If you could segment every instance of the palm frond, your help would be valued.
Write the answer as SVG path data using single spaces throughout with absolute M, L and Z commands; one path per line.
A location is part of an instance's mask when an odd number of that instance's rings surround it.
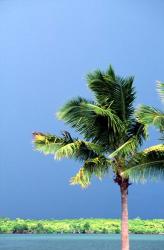
M 79 185 L 83 188 L 84 188 L 88 187 L 90 183 L 91 175 L 83 166 L 76 175 L 71 178 L 70 183 L 72 185 Z
M 93 123 L 98 116 L 106 117 L 110 123 L 114 130 L 119 130 L 123 127 L 123 123 L 121 121 L 118 116 L 115 115 L 110 107 L 106 108 L 101 106 L 101 107 L 97 105 L 92 102 L 90 102 L 85 99 L 79 97 L 69 102 L 64 106 L 62 108 L 57 114 L 58 118 L 63 120 L 67 123 L 72 125 L 72 127 L 76 127 L 79 132 L 83 132 L 81 131 L 81 127 L 84 125 L 88 126 L 88 122 L 89 124 L 93 119 Z
M 33 142 L 36 150 L 41 152 L 47 155 L 48 154 L 52 154 L 54 155 L 59 148 L 68 143 L 72 142 L 72 138 L 70 137 L 68 138 L 67 136 L 59 137 L 55 135 L 48 134 L 44 134 L 39 132 L 34 132 L 33 135 Z
M 96 105 L 94 102 L 90 102 L 85 99 L 79 97 L 66 103 L 62 108 L 57 114 L 58 118 L 63 120 L 68 124 L 69 124 L 85 137 L 84 138 L 88 140 L 92 140 L 97 143 L 98 142 L 103 145 L 109 145 L 113 143 L 114 134 L 118 134 L 119 135 L 122 131 L 124 126 L 123 123 L 110 107 L 105 107 Z
M 139 122 L 148 125 L 153 125 L 158 128 L 162 131 L 164 130 L 164 113 L 158 109 L 155 108 L 150 106 L 144 105 L 143 105 L 139 107 L 136 113 L 136 116 Z
M 45 154 L 51 154 L 55 156 L 55 159 L 60 159 L 64 157 L 67 157 L 76 159 L 81 160 L 85 160 L 96 157 L 96 156 L 104 151 L 104 149 L 101 145 L 95 144 L 91 142 L 87 142 L 82 140 L 72 138 L 70 134 L 66 131 L 65 131 L 62 136 L 63 137 L 58 137 L 54 135 L 39 133 L 34 133 L 34 139 L 35 149 Z
M 134 154 L 134 153 L 136 150 L 138 146 L 138 140 L 136 136 L 133 136 L 133 137 L 128 140 L 128 141 L 123 144 L 113 152 L 109 155 L 110 160 L 111 159 L 117 156 L 126 157 L 128 157 L 131 153 L 131 155 Z
M 56 151 L 55 155 L 55 159 L 59 159 L 58 160 L 65 157 L 70 158 L 80 159 L 85 153 L 85 156 L 87 151 L 87 157 L 90 158 L 99 154 L 103 152 L 103 147 L 97 144 L 91 143 L 92 142 L 88 142 L 81 140 L 75 140 L 72 142 L 62 146 Z M 81 158 L 84 159 L 84 158 L 85 157 Z
M 100 105 L 108 107 L 110 106 L 111 108 L 121 120 L 129 119 L 128 118 L 132 115 L 134 110 L 133 107 L 133 102 L 135 98 L 135 93 L 133 85 L 134 78 L 132 77 L 127 77 L 123 78 L 116 75 L 115 74 L 113 68 L 110 66 L 106 73 L 104 72 L 96 71 L 92 73 L 88 74 L 87 81 L 88 79 L 88 85 L 89 87 L 94 93 L 97 101 Z
M 139 122 L 135 119 L 131 119 L 130 122 L 129 126 L 128 124 L 127 134 L 127 138 L 130 139 L 134 137 L 136 137 L 137 140 L 139 145 L 141 146 L 144 140 L 146 140 L 148 138 L 148 134 L 147 125 L 143 124 Z
M 164 102 L 164 83 L 163 83 L 159 81 L 157 81 L 157 91 L 159 95 L 162 102 Z
M 107 172 L 108 174 L 109 169 L 112 165 L 113 164 L 111 160 L 106 158 L 104 155 L 98 155 L 98 156 L 88 160 L 85 162 L 85 166 L 84 166 L 87 170 L 89 173 L 93 175 L 93 174 L 100 179 L 102 179 Z
M 159 144 L 148 148 L 143 151 L 138 153 L 130 160 L 126 170 L 121 174 L 129 177 L 131 181 L 136 182 L 143 182 L 147 180 L 151 180 L 164 177 L 164 146 L 163 144 Z
M 109 169 L 111 166 L 112 162 L 105 157 L 103 156 L 97 156 L 96 158 L 90 159 L 86 161 L 85 162 L 83 166 L 76 175 L 72 177 L 70 181 L 71 185 L 75 185 L 79 184 L 82 188 L 85 188 L 90 184 L 91 178 L 94 175 L 100 179 L 107 173 L 108 173 Z
M 87 112 L 91 115 L 93 113 L 97 114 L 95 115 L 106 117 L 108 120 L 108 125 L 110 122 L 110 127 L 114 129 L 113 130 L 114 132 L 118 131 L 119 133 L 123 128 L 124 130 L 124 125 L 122 121 L 120 120 L 118 116 L 114 114 L 113 110 L 109 107 L 105 109 L 106 108 L 102 107 L 89 103 L 86 103 L 82 105 L 85 113 L 87 113 Z
M 140 145 L 142 145 L 144 139 L 145 140 L 147 137 L 147 130 L 146 126 L 138 122 L 135 119 L 131 120 L 130 126 L 128 123 L 128 129 L 126 134 L 124 138 L 122 138 L 123 140 L 123 144 L 121 145 L 114 151 L 109 155 L 109 158 L 113 158 L 117 156 L 126 158 L 134 154 Z

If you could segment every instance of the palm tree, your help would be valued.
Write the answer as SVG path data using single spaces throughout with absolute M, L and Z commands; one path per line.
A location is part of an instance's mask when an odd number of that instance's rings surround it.
M 60 159 L 64 157 L 76 159 L 82 162 L 82 166 L 79 171 L 70 181 L 72 185 L 80 184 L 83 188 L 88 186 L 91 181 L 91 177 L 94 175 L 100 179 L 111 170 L 113 173 L 113 180 L 120 187 L 122 211 L 121 236 L 122 246 L 122 250 L 129 250 L 128 223 L 128 189 L 131 181 L 127 170 L 130 169 L 130 173 L 138 166 L 139 172 L 143 165 L 150 166 L 154 164 L 154 158 L 156 167 L 164 166 L 164 161 L 161 160 L 164 155 L 164 150 L 162 146 L 158 148 L 141 151 L 138 150 L 147 136 L 145 125 L 137 121 L 134 115 L 134 109 L 133 105 L 135 98 L 135 91 L 133 85 L 134 77 L 121 77 L 116 75 L 111 65 L 108 70 L 104 72 L 98 70 L 88 74 L 87 79 L 88 86 L 94 95 L 94 100 L 91 101 L 84 98 L 78 97 L 67 102 L 60 110 L 57 115 L 58 118 L 63 120 L 78 132 L 84 139 L 73 138 L 69 132 L 65 131 L 59 136 L 37 132 L 33 133 L 35 149 L 46 154 L 51 154 L 55 156 L 55 159 Z

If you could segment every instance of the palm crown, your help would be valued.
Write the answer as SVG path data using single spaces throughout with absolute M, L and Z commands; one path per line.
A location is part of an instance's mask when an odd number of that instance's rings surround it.
M 162 144 L 150 148 L 142 151 L 138 150 L 147 136 L 147 132 L 146 125 L 138 119 L 135 118 L 134 112 L 135 112 L 133 104 L 135 99 L 135 91 L 133 85 L 133 77 L 121 77 L 116 75 L 111 65 L 108 70 L 104 72 L 98 70 L 87 75 L 87 82 L 89 89 L 94 93 L 94 100 L 91 101 L 84 98 L 78 97 L 67 102 L 60 110 L 57 115 L 58 118 L 63 120 L 83 136 L 84 140 L 72 137 L 69 132 L 65 131 L 59 136 L 37 132 L 33 133 L 35 148 L 40 151 L 46 154 L 50 154 L 54 155 L 56 159 L 60 159 L 64 157 L 73 158 L 81 161 L 83 165 L 75 176 L 71 178 L 71 184 L 80 184 L 83 188 L 89 185 L 92 175 L 102 178 L 107 173 L 112 170 L 114 174 L 114 181 L 121 186 L 124 182 L 128 186 L 129 180 L 143 180 L 146 176 L 150 177 L 152 172 L 160 176 L 164 171 L 164 148 Z

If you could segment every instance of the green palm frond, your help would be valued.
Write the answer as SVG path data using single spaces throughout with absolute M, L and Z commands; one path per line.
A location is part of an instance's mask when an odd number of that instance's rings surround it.
M 78 132 L 80 132 L 84 133 L 86 131 L 82 129 L 92 123 L 90 122 L 95 122 L 95 120 L 99 117 L 106 117 L 106 118 L 110 124 L 114 131 L 121 130 L 123 126 L 123 124 L 117 115 L 115 115 L 113 111 L 109 108 L 111 107 L 106 108 L 101 106 L 101 107 L 97 105 L 92 102 L 90 102 L 85 99 L 79 97 L 69 102 L 64 106 L 62 108 L 57 114 L 58 118 L 63 120 L 67 123 L 70 124 L 77 129 Z
M 108 159 L 103 155 L 98 155 L 98 156 L 88 160 L 85 163 L 85 167 L 90 174 L 93 174 L 100 179 L 102 179 L 106 173 L 108 173 L 109 170 L 112 166 L 113 162 L 109 159 Z
M 117 156 L 126 157 L 127 157 L 131 154 L 135 154 L 134 153 L 136 150 L 138 146 L 138 141 L 136 136 L 134 136 L 131 138 L 126 142 L 122 145 L 109 155 L 109 158 L 113 158 Z
M 139 145 L 141 146 L 144 140 L 146 140 L 148 137 L 147 125 L 141 123 L 136 120 L 136 118 L 130 120 L 130 124 L 128 126 L 127 135 L 128 139 L 130 139 L 134 137 L 136 137 L 137 140 Z
M 163 83 L 159 81 L 157 81 L 157 91 L 159 95 L 162 102 L 164 102 L 164 83 Z
M 139 107 L 136 113 L 136 118 L 137 116 L 138 121 L 146 125 L 152 125 L 159 129 L 162 134 L 163 134 L 164 132 L 164 112 L 156 108 L 147 105 L 143 105 Z M 157 84 L 157 91 L 159 94 L 161 101 L 163 101 L 164 103 L 164 83 L 162 83 L 158 81 Z M 162 135 L 161 140 L 163 140 L 163 135 Z
M 119 139 L 115 137 L 117 133 L 118 137 L 124 128 L 124 124 L 123 123 L 110 107 L 106 108 L 106 107 L 96 105 L 94 102 L 90 102 L 83 98 L 78 97 L 78 98 L 72 100 L 66 103 L 61 110 L 57 113 L 58 118 L 64 120 L 68 124 L 69 124 L 85 137 L 85 139 L 94 141 L 95 143 L 99 143 L 103 145 L 111 145 L 115 143 Z
M 136 113 L 136 118 L 137 116 L 138 121 L 144 124 L 151 125 L 153 125 L 158 128 L 162 131 L 164 130 L 164 113 L 160 110 L 150 106 L 144 105 L 143 105 L 139 107 Z
M 93 113 L 96 115 L 104 117 L 106 117 L 108 121 L 108 126 L 110 126 L 113 130 L 115 132 L 120 132 L 123 128 L 124 130 L 124 125 L 122 121 L 121 121 L 117 115 L 115 115 L 113 111 L 110 107 L 106 108 L 102 107 L 89 103 L 86 103 L 82 105 L 82 108 L 84 111 L 86 115 L 88 113 L 89 116 L 93 115 Z
M 53 154 L 55 157 L 55 159 L 60 159 L 64 157 L 74 158 L 75 159 L 82 160 L 86 160 L 89 158 L 93 158 L 104 151 L 103 147 L 97 144 L 91 143 L 93 142 L 86 142 L 81 140 L 75 139 L 74 140 L 66 130 L 61 138 L 54 135 L 39 133 L 34 133 L 34 142 L 36 150 L 37 150 L 45 154 Z
M 69 140 L 68 137 L 64 136 L 62 137 L 58 137 L 54 135 L 49 134 L 45 134 L 38 132 L 34 132 L 33 135 L 33 142 L 36 150 L 41 152 L 47 155 L 48 154 L 52 154 L 54 155 L 59 148 L 64 145 L 68 143 L 72 142 L 72 138 L 70 136 Z
M 96 71 L 92 73 L 88 74 L 87 81 L 88 79 L 88 85 L 89 87 L 94 93 L 97 101 L 100 105 L 109 107 L 110 106 L 111 108 L 121 120 L 125 121 L 127 119 L 134 113 L 133 104 L 135 97 L 135 92 L 133 86 L 134 77 L 127 77 L 123 78 L 116 75 L 115 74 L 113 68 L 110 66 L 106 73 L 104 72 Z
M 65 145 L 64 145 L 57 150 L 55 154 L 55 159 L 59 159 L 58 160 L 65 157 L 69 158 L 73 158 L 77 159 L 81 157 L 83 154 L 84 151 L 84 154 L 87 150 L 87 155 L 88 157 L 92 157 L 96 155 L 97 154 L 101 154 L 99 153 L 103 152 L 103 148 L 100 145 L 89 142 L 84 141 L 80 140 L 76 140 L 72 142 Z M 90 155 L 89 153 L 90 151 Z
M 72 177 L 70 181 L 71 185 L 79 185 L 83 188 L 85 188 L 90 184 L 91 178 L 94 175 L 100 179 L 102 179 L 106 173 L 108 173 L 109 170 L 111 166 L 112 162 L 105 157 L 103 156 L 98 156 L 94 158 L 86 161 L 85 161 L 84 165 L 75 176 Z
M 159 144 L 148 148 L 141 152 L 140 152 L 133 156 L 134 157 L 130 160 L 126 170 L 122 173 L 124 176 L 128 176 L 133 183 L 134 181 L 139 182 L 137 181 L 143 182 L 147 180 L 147 179 L 152 180 L 158 178 L 163 178 L 164 176 L 164 146 L 163 144 Z
M 141 144 L 142 146 L 143 140 L 145 140 L 147 137 L 147 130 L 146 126 L 140 123 L 133 119 L 133 121 L 132 119 L 129 126 L 128 124 L 128 129 L 125 138 L 123 138 L 123 144 L 121 145 L 114 151 L 109 155 L 109 158 L 113 158 L 117 156 L 127 158 L 125 157 L 129 157 L 129 155 L 133 155 L 136 151 Z

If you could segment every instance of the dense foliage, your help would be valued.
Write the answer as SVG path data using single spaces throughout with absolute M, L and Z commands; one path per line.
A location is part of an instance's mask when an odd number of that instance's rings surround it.
M 154 117 L 154 113 L 147 111 L 139 110 L 136 118 L 134 104 L 136 93 L 134 87 L 134 77 L 121 77 L 117 75 L 111 66 L 105 72 L 97 70 L 87 75 L 87 84 L 93 95 L 93 100 L 88 100 L 81 97 L 76 97 L 69 101 L 61 108 L 57 114 L 58 119 L 62 120 L 76 131 L 84 139 L 74 138 L 68 131 L 64 131 L 61 136 L 39 132 L 34 132 L 33 135 L 35 149 L 45 154 L 53 155 L 55 159 L 68 158 L 79 160 L 81 163 L 81 167 L 75 176 L 72 177 L 70 181 L 72 185 L 80 185 L 84 188 L 90 184 L 92 176 L 96 176 L 100 179 L 110 171 L 113 172 L 113 180 L 120 186 L 128 188 L 129 182 L 140 181 L 144 181 L 147 179 L 154 179 L 154 177 L 163 177 L 164 173 L 164 145 L 160 144 L 145 150 L 141 150 L 141 146 L 147 137 L 147 128 L 148 124 L 147 119 L 151 124 Z M 156 112 L 155 122 L 158 123 L 161 131 L 163 124 L 162 113 Z M 159 87 L 161 98 L 163 95 L 163 87 Z
M 121 222 L 117 219 L 76 219 L 54 220 L 25 220 L 21 219 L 11 220 L 7 218 L 0 218 L 0 233 L 36 233 L 40 234 L 45 233 L 120 233 L 121 227 L 120 229 Z M 164 234 L 164 220 L 160 219 L 148 220 L 142 220 L 138 218 L 129 221 L 129 232 L 136 234 L 160 234 L 160 233 Z
M 139 121 L 144 124 L 147 125 L 152 125 L 159 129 L 162 134 L 164 133 L 164 114 L 163 110 L 158 109 L 154 107 L 146 105 L 141 105 L 138 110 L 137 109 L 136 116 L 137 116 Z M 157 91 L 162 102 L 163 104 L 164 102 L 164 83 L 158 82 L 157 83 Z

